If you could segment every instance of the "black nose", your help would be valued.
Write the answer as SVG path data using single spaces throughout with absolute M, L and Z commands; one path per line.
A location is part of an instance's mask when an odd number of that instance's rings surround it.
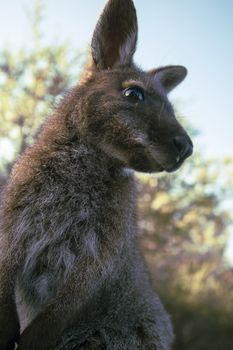
M 175 147 L 179 154 L 177 158 L 177 162 L 179 162 L 181 160 L 183 160 L 191 155 L 193 151 L 193 145 L 191 140 L 186 136 L 176 136 L 175 138 L 174 136 L 173 142 L 175 146 Z

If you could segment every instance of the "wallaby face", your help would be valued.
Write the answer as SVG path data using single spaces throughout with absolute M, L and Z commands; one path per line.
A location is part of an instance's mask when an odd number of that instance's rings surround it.
M 20 350 L 101 350 L 171 350 L 173 335 L 171 322 L 158 297 L 152 288 L 137 246 L 136 197 L 133 173 L 124 171 L 129 168 L 145 172 L 175 171 L 192 152 L 192 143 L 184 130 L 176 120 L 167 95 L 186 76 L 186 68 L 179 66 L 170 66 L 144 72 L 137 68 L 133 61 L 137 38 L 137 22 L 136 13 L 132 0 L 109 0 L 95 29 L 92 41 L 91 65 L 80 84 L 69 93 L 44 125 L 34 145 L 28 148 L 15 165 L 4 192 L 1 204 L 0 239 L 0 350 L 13 350 L 16 340 Z
M 175 117 L 173 109 L 167 98 L 167 90 L 162 84 L 161 79 L 173 79 L 173 74 L 180 79 L 187 73 L 183 67 L 169 67 L 152 74 L 139 71 L 136 67 L 122 69 L 95 73 L 87 87 L 87 92 L 83 104 L 88 109 L 83 108 L 84 114 L 86 118 L 83 122 L 82 127 L 85 134 L 91 141 L 100 147 L 110 155 L 122 162 L 124 166 L 132 168 L 139 171 L 148 172 L 171 171 L 176 170 L 192 152 L 192 143 L 190 139 Z
M 110 1 L 107 6 L 96 27 L 92 41 L 92 57 L 93 61 L 91 77 L 84 88 L 84 98 L 82 102 L 82 113 L 85 118 L 82 122 L 82 131 L 87 138 L 110 155 L 122 162 L 124 166 L 140 171 L 147 172 L 172 171 L 177 169 L 192 152 L 192 142 L 175 117 L 173 109 L 167 98 L 167 94 L 184 79 L 187 73 L 186 69 L 181 66 L 170 66 L 152 70 L 148 72 L 141 71 L 133 63 L 133 55 L 136 49 L 137 35 L 137 20 L 132 1 Z

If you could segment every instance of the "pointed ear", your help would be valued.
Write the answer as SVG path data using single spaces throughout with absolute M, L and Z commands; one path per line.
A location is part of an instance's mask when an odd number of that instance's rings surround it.
M 133 55 L 136 49 L 137 37 L 137 22 L 136 11 L 132 0 L 109 0 L 96 26 L 93 36 L 91 45 L 92 51 L 92 56 L 94 63 L 99 70 L 107 69 L 119 66 L 126 66 L 131 64 L 132 62 Z
M 184 80 L 187 74 L 187 70 L 185 67 L 181 66 L 165 66 L 167 67 L 163 67 L 149 71 L 148 73 L 153 76 L 160 81 L 161 85 L 165 88 L 166 92 L 168 93 Z

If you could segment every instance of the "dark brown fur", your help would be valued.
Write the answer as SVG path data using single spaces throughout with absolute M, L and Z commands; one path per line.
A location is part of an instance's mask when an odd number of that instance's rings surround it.
M 136 49 L 137 31 L 137 22 L 135 9 L 131 0 L 109 0 L 94 32 L 92 44 L 92 64 L 81 83 L 68 94 L 51 117 L 44 125 L 34 145 L 28 148 L 15 164 L 2 198 L 0 237 L 1 241 L 0 268 L 0 350 L 13 349 L 14 341 L 19 341 L 19 350 L 68 350 L 75 349 L 140 350 L 170 350 L 173 337 L 171 322 L 160 301 L 152 289 L 136 244 L 137 225 L 136 220 L 136 194 L 132 169 L 146 172 L 175 171 L 192 152 L 191 140 L 175 118 L 173 110 L 167 98 L 167 93 L 183 80 L 186 74 L 185 68 L 178 66 L 163 67 L 146 73 L 137 68 L 131 60 Z M 125 96 L 124 89 L 135 88 L 135 84 L 144 90 L 145 101 L 134 95 Z

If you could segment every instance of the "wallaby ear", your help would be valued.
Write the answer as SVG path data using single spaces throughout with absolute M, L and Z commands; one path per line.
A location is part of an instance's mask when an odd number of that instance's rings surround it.
M 93 36 L 91 45 L 92 51 L 92 59 L 99 70 L 112 68 L 116 66 L 123 66 L 131 64 L 133 55 L 136 49 L 137 37 L 137 20 L 136 11 L 132 0 L 109 0 L 104 9 L 96 26 Z
M 153 76 L 160 81 L 160 82 L 165 89 L 167 93 L 168 93 L 184 80 L 187 74 L 187 70 L 185 67 L 181 66 L 165 66 L 167 67 L 163 67 L 149 71 L 148 73 Z

